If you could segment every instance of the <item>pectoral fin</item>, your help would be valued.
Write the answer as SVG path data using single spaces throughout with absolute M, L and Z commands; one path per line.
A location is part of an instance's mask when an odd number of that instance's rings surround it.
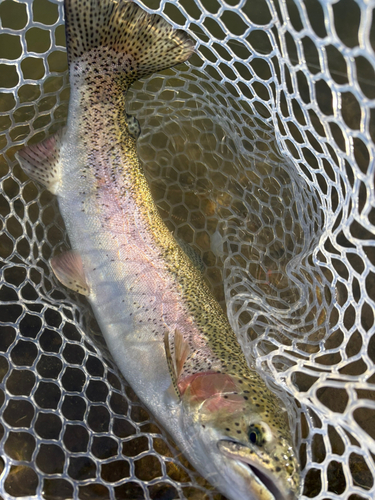
M 181 398 L 181 392 L 179 384 L 179 379 L 183 369 L 184 364 L 190 352 L 190 348 L 188 344 L 184 339 L 182 333 L 178 330 L 175 331 L 174 346 L 174 359 L 173 359 L 170 348 L 169 339 L 169 334 L 167 331 L 164 336 L 164 341 L 165 349 L 169 371 L 170 372 L 173 386 L 178 397 Z
M 187 358 L 190 351 L 190 347 L 184 339 L 183 336 L 179 330 L 175 330 L 175 353 L 176 367 L 177 381 L 180 376 L 183 369 L 183 366 Z
M 181 396 L 178 386 L 177 382 L 177 378 L 175 368 L 172 357 L 170 349 L 169 338 L 169 333 L 167 330 L 164 335 L 164 344 L 167 362 L 169 371 L 171 376 L 172 382 L 173 387 L 178 398 L 180 400 Z
M 46 187 L 52 193 L 56 195 L 61 178 L 61 171 L 60 154 L 61 138 L 64 132 L 64 128 L 54 135 L 48 138 L 40 143 L 28 146 L 18 151 L 15 155 L 22 168 L 32 179 Z
M 57 279 L 68 288 L 77 292 L 83 295 L 89 295 L 89 288 L 87 284 L 82 263 L 81 257 L 73 251 L 68 251 L 52 258 L 50 262 L 53 271 Z

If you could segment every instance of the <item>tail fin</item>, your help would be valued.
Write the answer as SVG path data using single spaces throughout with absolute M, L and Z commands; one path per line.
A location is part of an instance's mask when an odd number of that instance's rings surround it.
M 87 61 L 91 65 L 99 65 L 104 72 L 114 66 L 125 73 L 126 83 L 129 85 L 137 79 L 186 61 L 194 51 L 195 42 L 182 30 L 175 30 L 164 19 L 157 15 L 151 15 L 142 10 L 139 6 L 131 1 L 121 0 L 65 0 L 65 12 L 68 58 L 70 63 L 78 59 Z

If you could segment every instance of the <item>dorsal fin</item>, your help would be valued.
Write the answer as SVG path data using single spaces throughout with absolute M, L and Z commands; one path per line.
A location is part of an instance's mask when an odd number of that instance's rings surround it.
M 192 248 L 190 244 L 184 241 L 179 238 L 176 238 L 176 240 L 179 245 L 184 252 L 191 261 L 196 268 L 202 273 L 204 273 L 205 269 L 205 265 L 202 259 L 198 253 Z

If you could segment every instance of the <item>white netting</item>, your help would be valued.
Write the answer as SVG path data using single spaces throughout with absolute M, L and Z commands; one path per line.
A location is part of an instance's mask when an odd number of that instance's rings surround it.
M 374 224 L 375 54 L 373 2 L 362 0 L 173 0 L 146 0 L 147 8 L 189 31 L 198 39 L 198 51 L 189 64 L 137 83 L 129 95 L 129 109 L 141 122 L 139 151 L 162 215 L 176 235 L 193 246 L 206 264 L 205 273 L 217 297 L 225 307 L 250 363 L 297 400 L 296 438 L 304 477 L 304 496 L 311 498 L 374 498 L 375 446 Z M 106 351 L 86 302 L 57 285 L 47 261 L 67 240 L 55 198 L 30 182 L 14 160 L 14 152 L 27 141 L 37 142 L 59 129 L 66 118 L 68 94 L 62 4 L 45 0 L 0 1 L 0 135 L 1 215 L 0 256 L 2 260 L 0 299 L 1 452 L 3 472 L 0 479 L 0 493 L 3 497 L 157 499 L 220 499 L 184 462 L 122 380 Z

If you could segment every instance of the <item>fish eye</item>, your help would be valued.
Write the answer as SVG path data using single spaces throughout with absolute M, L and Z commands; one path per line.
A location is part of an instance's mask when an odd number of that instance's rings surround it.
M 249 441 L 253 444 L 257 446 L 261 446 L 265 443 L 264 435 L 261 429 L 258 425 L 254 424 L 249 425 L 248 435 Z

